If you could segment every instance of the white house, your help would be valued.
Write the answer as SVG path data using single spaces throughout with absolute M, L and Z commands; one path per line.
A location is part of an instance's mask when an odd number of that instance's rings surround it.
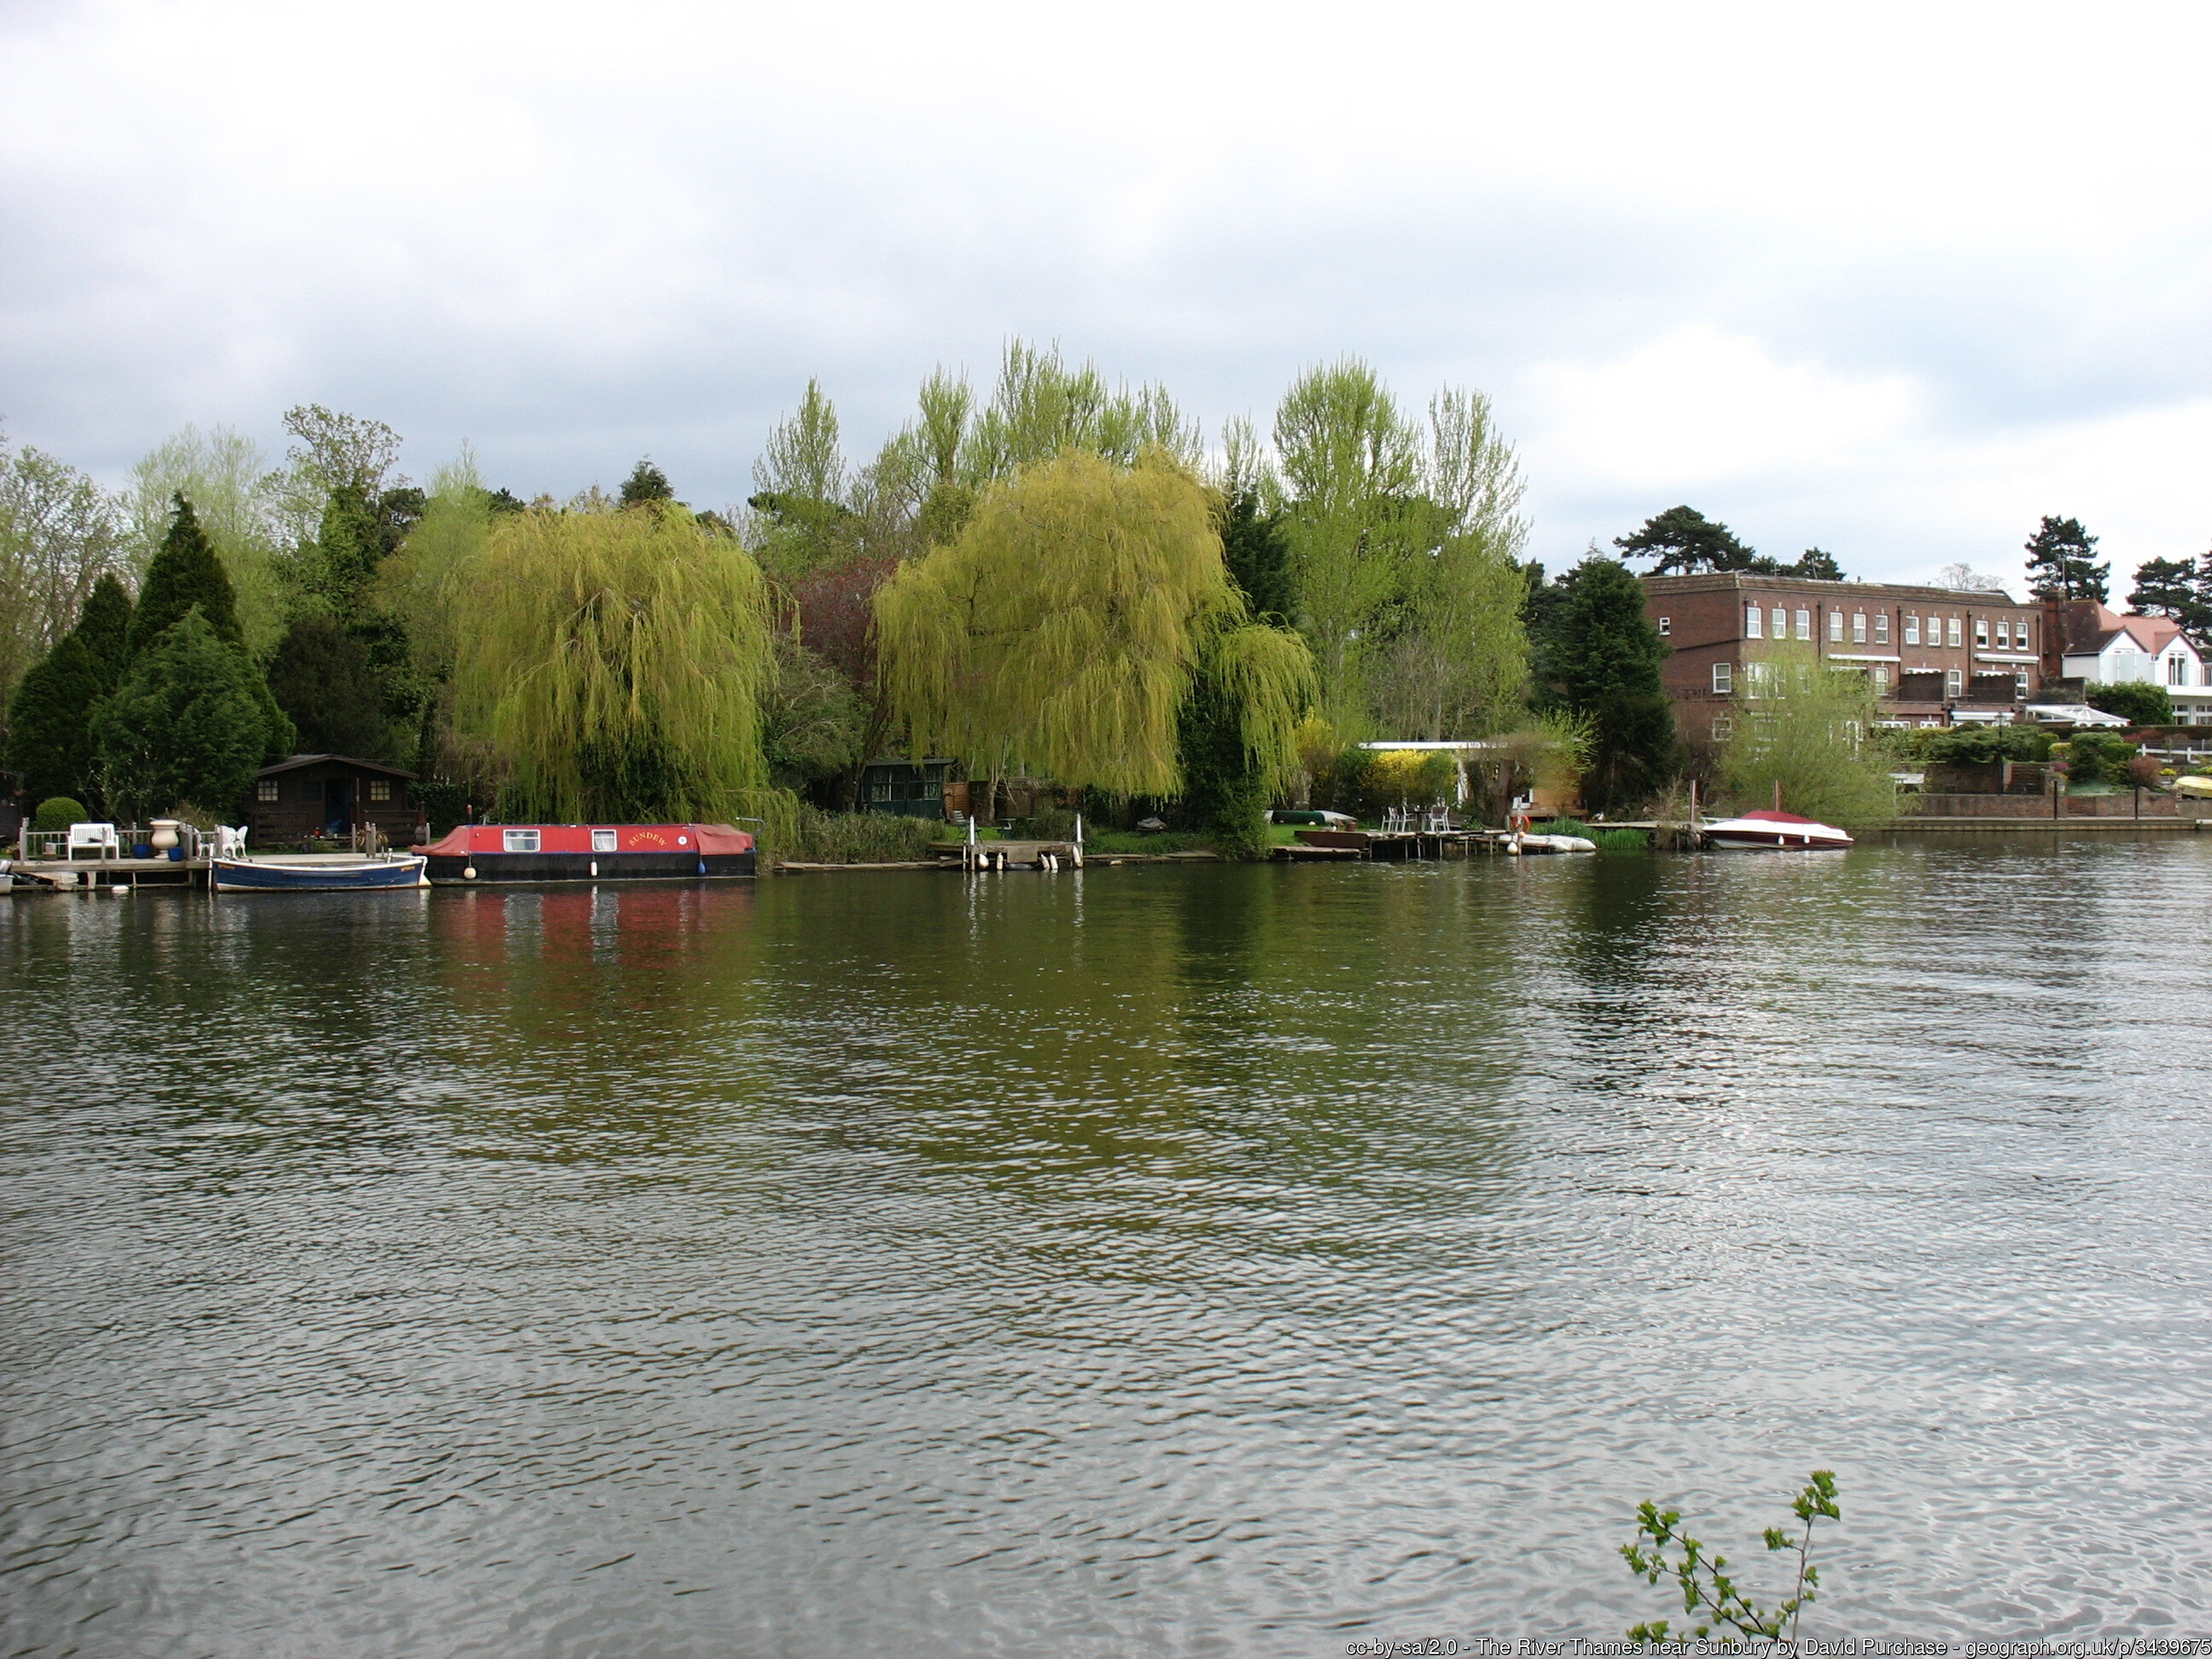
M 2148 682 L 2166 689 L 2180 721 L 2186 724 L 2212 724 L 2212 668 L 2171 618 L 2117 613 L 2104 605 L 2083 603 L 2068 606 L 2062 672 L 2067 678 L 2081 678 L 2091 684 Z

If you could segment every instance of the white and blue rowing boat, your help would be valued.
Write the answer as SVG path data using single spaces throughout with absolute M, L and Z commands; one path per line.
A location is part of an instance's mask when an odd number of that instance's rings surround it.
M 427 859 L 422 854 L 396 854 L 357 857 L 307 856 L 297 859 L 219 857 L 210 860 L 210 880 L 217 891 L 316 891 L 428 887 Z

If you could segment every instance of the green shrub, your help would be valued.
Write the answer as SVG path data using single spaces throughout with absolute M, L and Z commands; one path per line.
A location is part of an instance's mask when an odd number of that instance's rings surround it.
M 1593 833 L 1589 827 L 1572 817 L 1561 817 L 1540 824 L 1532 825 L 1531 833 L 1547 835 L 1563 835 L 1589 839 L 1593 837 Z
M 2064 750 L 2069 789 L 2080 790 L 2100 787 L 2120 787 L 2129 784 L 2128 763 L 2137 754 L 2136 747 L 2124 738 L 2110 732 L 2077 732 L 2065 744 L 2053 747 Z
M 1942 729 L 1898 733 L 1892 747 L 1899 756 L 1932 765 L 1990 764 L 2006 761 L 2039 763 L 2047 760 L 2055 739 L 2049 732 L 2029 726 L 2011 726 Z
M 2146 682 L 2123 682 L 2090 686 L 2084 699 L 2093 708 L 2120 716 L 2138 727 L 2170 726 L 2176 719 L 2170 695 L 2164 687 Z
M 1628 829 L 1600 829 L 1591 836 L 1601 851 L 1649 851 L 1651 846 L 1651 837 L 1648 831 Z
M 64 832 L 72 823 L 89 821 L 89 811 L 82 803 L 71 798 L 57 796 L 43 800 L 37 807 L 29 828 L 35 832 Z

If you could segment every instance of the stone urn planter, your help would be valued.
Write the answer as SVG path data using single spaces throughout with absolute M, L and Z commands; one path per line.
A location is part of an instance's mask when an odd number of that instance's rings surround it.
M 180 845 L 179 821 L 168 819 L 153 819 L 150 825 L 149 845 L 158 856 L 169 856 Z

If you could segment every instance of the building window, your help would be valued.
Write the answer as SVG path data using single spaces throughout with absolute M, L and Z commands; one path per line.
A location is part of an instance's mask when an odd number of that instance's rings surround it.
M 1796 611 L 1796 637 L 1802 641 L 1809 641 L 1812 637 L 1811 611 L 1808 609 L 1800 608 Z
M 1875 695 L 1879 697 L 1887 696 L 1890 686 L 1890 671 L 1887 664 L 1878 664 L 1872 666 L 1871 676 Z
M 1778 605 L 1771 612 L 1771 636 L 1777 639 L 1787 639 L 1789 635 L 1788 617 L 1785 609 Z
M 1946 698 L 1956 698 L 1961 695 L 1963 688 L 1963 674 L 1961 670 L 1954 668 L 1946 671 Z
M 1842 643 L 1844 637 L 1844 616 L 1839 611 L 1831 611 L 1828 614 L 1828 639 L 1831 643 Z
M 594 829 L 592 832 L 593 853 L 611 853 L 617 850 L 617 832 L 611 829 Z
M 1746 605 L 1745 636 L 1751 638 L 1759 638 L 1763 636 L 1764 612 L 1762 607 L 1755 604 Z
M 1920 622 L 1917 614 L 1907 614 L 1904 618 L 1904 643 L 1917 647 L 1920 642 Z
M 1890 639 L 1890 618 L 1887 611 L 1876 614 L 1875 620 L 1875 638 L 1877 644 L 1887 646 Z
M 1762 663 L 1747 663 L 1744 666 L 1744 698 L 1753 700 L 1767 696 L 1773 676 L 1773 665 Z
M 540 831 L 535 829 L 507 829 L 502 831 L 503 850 L 509 853 L 537 853 L 540 851 Z
M 1671 633 L 1671 617 L 1662 616 L 1656 619 L 1656 630 L 1661 638 L 1668 637 Z
M 1990 625 L 1987 618 L 1977 618 L 1975 622 L 1974 635 L 1976 648 L 1987 648 L 1990 644 Z
M 1733 727 L 1732 718 L 1721 714 L 1712 719 L 1710 728 L 1711 738 L 1715 741 L 1724 741 L 1730 736 Z
M 2167 658 L 2167 684 L 2173 686 L 2184 686 L 2187 684 L 2186 659 L 2177 653 Z
M 1962 620 L 1955 616 L 1946 619 L 1947 624 L 1948 644 L 1954 648 L 1962 645 Z
M 392 798 L 392 785 L 388 779 L 371 779 L 368 783 L 368 796 L 371 802 L 389 802 Z
M 2015 623 L 2014 636 L 2017 648 L 2025 651 L 2032 649 L 2030 629 L 2030 623 L 2026 620 L 2021 620 Z
M 1999 649 L 2010 649 L 2010 631 L 2008 620 L 2000 619 L 1995 624 L 1995 645 Z
M 1868 640 L 1868 620 L 1866 613 L 1854 613 L 1852 619 L 1852 640 L 1854 643 L 1864 644 Z
M 1863 740 L 1863 732 L 1861 723 L 1856 720 L 1847 720 L 1843 723 L 1843 730 L 1847 741 L 1856 747 Z
M 1733 690 L 1733 665 L 1728 662 L 1717 662 L 1712 665 L 1711 674 L 1712 690 L 1715 695 L 1725 696 L 1731 695 Z
M 2029 692 L 2029 676 L 2024 669 L 2015 672 L 2014 679 L 2015 688 L 2015 700 L 2024 702 Z
M 279 787 L 276 779 L 263 779 L 257 781 L 256 789 L 256 800 L 262 803 L 276 803 L 279 798 Z

